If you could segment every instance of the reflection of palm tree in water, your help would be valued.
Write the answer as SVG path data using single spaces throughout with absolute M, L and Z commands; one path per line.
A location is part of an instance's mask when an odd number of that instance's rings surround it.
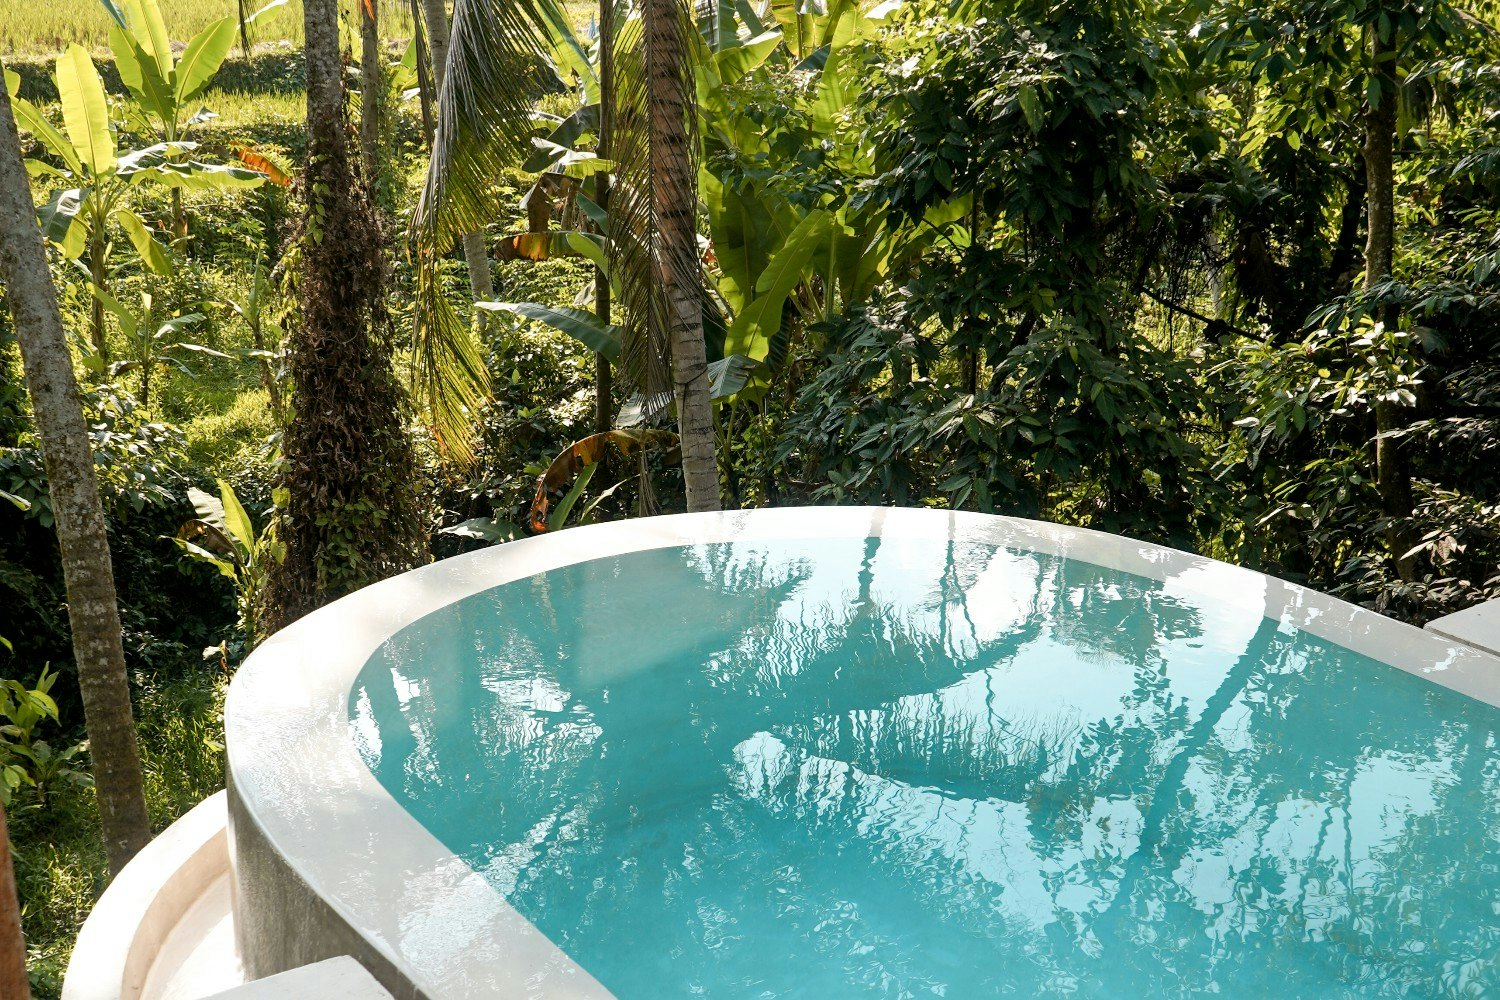
M 1215 849 L 1224 836 L 1218 803 L 1200 800 L 1204 789 L 1259 788 L 1258 842 L 1280 797 L 1246 759 L 1293 738 L 1274 730 L 1297 704 L 1291 681 L 1279 679 L 1274 620 L 1265 619 L 1197 711 L 1173 689 L 1160 647 L 1202 630 L 1193 610 L 1163 593 L 1160 585 L 1066 560 L 1035 557 L 1035 598 L 1015 622 L 987 642 L 979 638 L 987 608 L 970 606 L 969 592 L 997 555 L 987 547 L 954 545 L 915 582 L 912 560 L 882 560 L 883 543 L 872 539 L 858 555 L 809 545 L 806 560 L 724 546 L 654 552 L 560 571 L 496 594 L 456 627 L 410 638 L 411 655 L 451 666 L 423 673 L 424 694 L 408 708 L 406 741 L 386 740 L 386 754 L 409 753 L 408 777 L 449 785 L 435 810 L 485 811 L 467 855 L 524 905 L 564 910 L 575 927 L 649 950 L 659 930 L 602 926 L 626 893 L 660 899 L 696 920 L 703 941 L 719 932 L 693 908 L 695 871 L 744 865 L 748 892 L 760 891 L 753 872 L 776 867 L 775 841 L 758 842 L 757 809 L 798 817 L 790 832 L 863 853 L 873 872 L 888 868 L 908 907 L 936 908 L 956 924 L 994 928 L 997 912 L 971 859 L 973 818 L 998 798 L 1026 804 L 1032 864 L 1048 879 L 1052 917 L 1076 942 L 1028 959 L 1062 974 L 1071 948 L 1126 946 L 1165 969 L 1193 967 L 1173 954 L 1174 942 L 1140 937 L 1140 919 L 1156 905 L 1209 907 L 1173 880 L 1182 859 L 1194 848 Z M 1111 711 L 1077 736 L 1007 710 L 1005 665 L 1045 641 L 1132 671 L 1134 684 Z M 836 910 L 860 890 L 826 883 L 813 855 L 777 878 Z M 1139 800 L 1143 826 L 1113 830 L 1087 851 L 1086 835 L 1099 833 L 1096 800 Z M 1274 848 L 1255 848 L 1253 866 L 1231 871 L 1237 900 L 1253 895 L 1257 874 L 1281 862 Z M 822 558 L 857 567 L 842 598 L 822 580 L 821 600 L 809 597 Z M 592 878 L 611 867 L 627 869 L 560 904 L 555 895 L 572 874 Z M 434 766 L 465 746 L 481 749 L 457 782 Z M 1063 892 L 1083 874 L 1106 894 L 1081 900 Z M 776 763 L 752 793 L 731 780 Z M 1239 755 L 1219 743 L 1238 726 L 1251 750 Z M 661 826 L 686 808 L 701 810 L 703 822 Z M 577 607 L 573 594 L 611 595 L 608 606 Z M 954 696 L 974 674 L 978 701 Z

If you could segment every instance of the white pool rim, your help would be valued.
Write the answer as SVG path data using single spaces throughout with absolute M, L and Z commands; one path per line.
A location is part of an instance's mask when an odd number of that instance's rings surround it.
M 1090 530 L 977 513 L 899 508 L 801 507 L 635 519 L 570 529 L 446 559 L 361 590 L 302 619 L 265 642 L 245 661 L 231 687 L 225 713 L 228 773 L 241 807 L 276 854 L 370 949 L 430 1000 L 473 1000 L 514 997 L 599 998 L 611 995 L 514 909 L 483 877 L 429 834 L 377 780 L 355 749 L 348 709 L 352 689 L 366 662 L 390 636 L 426 615 L 471 595 L 567 565 L 649 549 L 734 541 L 879 537 L 977 543 L 1059 556 L 1164 581 L 1193 570 L 1195 587 L 1210 586 L 1225 605 L 1279 614 L 1284 623 L 1488 704 L 1500 707 L 1500 658 L 1303 587 L 1197 555 Z

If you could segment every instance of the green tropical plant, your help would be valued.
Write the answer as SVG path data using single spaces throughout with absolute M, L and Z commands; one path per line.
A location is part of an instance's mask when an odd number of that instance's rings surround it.
M 0 680 L 0 806 L 10 808 L 17 793 L 24 789 L 32 789 L 37 797 L 36 807 L 45 807 L 48 790 L 60 782 L 85 786 L 92 783 L 88 773 L 75 765 L 86 748 L 86 744 L 76 744 L 59 750 L 38 736 L 38 729 L 44 722 L 59 723 L 58 706 L 49 693 L 59 675 L 44 668 L 33 687 L 14 680 Z
M 184 523 L 171 541 L 190 558 L 213 566 L 235 586 L 242 630 L 253 639 L 256 635 L 257 614 L 266 571 L 270 562 L 285 559 L 285 545 L 276 539 L 274 530 L 270 526 L 258 531 L 230 484 L 220 479 L 218 497 L 196 488 L 189 488 L 187 496 L 199 516 Z M 272 501 L 284 505 L 283 490 L 278 490 Z
M 133 101 L 130 114 L 143 120 L 158 142 L 165 146 L 169 161 L 183 160 L 186 150 L 177 144 L 184 142 L 193 126 L 216 117 L 207 108 L 191 109 L 210 86 L 233 45 L 236 32 L 236 17 L 217 19 L 188 41 L 179 58 L 174 53 L 161 10 L 156 0 L 100 0 L 114 22 L 110 27 L 109 41 L 116 68 Z M 173 234 L 179 238 L 187 236 L 181 186 L 172 188 Z M 242 38 L 247 27 L 263 16 L 273 15 L 281 4 L 272 4 L 240 20 Z
M 18 97 L 19 76 L 6 70 L 6 86 L 18 121 L 61 166 L 34 157 L 26 162 L 31 174 L 54 177 L 72 185 L 58 190 L 38 212 L 45 238 L 58 247 L 65 259 L 84 261 L 91 286 L 107 294 L 111 283 L 110 255 L 114 247 L 111 223 L 123 230 L 145 269 L 162 276 L 174 272 L 170 252 L 133 208 L 136 186 L 145 183 L 160 184 L 173 190 L 257 186 L 267 178 L 257 171 L 181 158 L 197 150 L 195 143 L 178 141 L 121 153 L 110 121 L 108 101 L 101 78 L 83 47 L 73 44 L 56 62 L 55 75 L 65 127 L 59 132 L 31 103 Z M 105 337 L 105 302 L 95 298 L 90 333 L 94 352 L 106 364 L 110 356 Z
M 157 323 L 158 303 L 150 292 L 140 293 L 138 310 L 130 308 L 108 293 L 91 286 L 92 293 L 116 319 L 118 327 L 126 345 L 126 357 L 109 365 L 108 374 L 116 376 L 132 371 L 139 372 L 139 403 L 144 408 L 149 408 L 155 369 L 167 366 L 189 376 L 195 374 L 185 361 L 187 356 L 196 355 L 230 359 L 234 356 L 197 343 L 181 340 L 183 332 L 204 320 L 204 314 L 196 312 L 166 317 Z M 85 358 L 86 365 L 95 359 Z

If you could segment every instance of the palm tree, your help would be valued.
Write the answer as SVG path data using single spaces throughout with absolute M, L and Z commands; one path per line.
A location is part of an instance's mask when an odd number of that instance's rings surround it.
M 665 333 L 669 342 L 673 390 L 678 412 L 679 435 L 688 511 L 713 511 L 721 509 L 702 313 L 702 279 L 696 228 L 698 206 L 696 140 L 689 132 L 696 116 L 692 63 L 683 34 L 690 20 L 679 0 L 644 0 L 645 44 L 645 100 L 648 116 L 646 144 L 648 158 L 650 217 L 639 220 L 649 228 L 636 232 L 656 235 L 653 273 L 665 297 Z
M 25 377 L 41 441 L 62 561 L 72 639 L 93 762 L 93 773 L 109 867 L 116 874 L 151 838 L 130 699 L 110 552 L 86 422 L 36 217 L 9 95 L 0 87 L 0 280 L 5 286 L 22 355 Z
M 291 416 L 283 436 L 282 482 L 287 498 L 276 527 L 285 557 L 269 566 L 262 627 L 272 632 L 330 600 L 426 560 L 426 542 L 416 491 L 415 461 L 404 427 L 409 406 L 392 370 L 383 234 L 366 190 L 351 166 L 339 41 L 338 0 L 305 0 L 308 150 L 304 187 L 307 203 L 299 244 L 289 265 L 300 305 L 287 331 L 287 366 L 292 382 Z
M 702 317 L 704 296 L 697 244 L 696 102 L 692 55 L 687 43 L 690 16 L 680 0 L 646 0 L 641 9 L 644 31 L 610 35 L 614 111 L 609 142 L 616 173 L 609 181 L 609 252 L 621 282 L 624 375 L 651 398 L 670 390 L 676 402 L 689 510 L 716 510 L 720 505 Z M 458 0 L 432 162 L 411 232 L 420 258 L 446 252 L 458 242 L 459 234 L 480 228 L 504 209 L 488 179 L 521 162 L 530 152 L 532 95 L 538 92 L 538 66 L 546 56 L 550 26 L 564 19 L 552 0 Z M 435 272 L 418 283 L 427 289 L 419 314 L 418 357 L 428 359 L 428 373 L 443 371 L 446 358 L 462 358 L 463 343 L 434 296 Z

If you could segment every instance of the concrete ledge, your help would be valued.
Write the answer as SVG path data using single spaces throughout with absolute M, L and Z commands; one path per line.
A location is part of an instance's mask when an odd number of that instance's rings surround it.
M 230 925 L 226 797 L 221 792 L 203 801 L 147 845 L 108 886 L 81 930 L 65 976 L 62 1000 L 191 1000 L 244 982 Z
M 391 1000 L 391 995 L 381 987 L 371 975 L 353 959 L 346 956 L 331 959 L 254 982 L 215 995 L 209 1000 L 290 1000 L 294 998 L 316 998 L 320 1000 Z
M 1437 619 L 1423 626 L 1426 630 L 1438 635 L 1467 645 L 1491 654 L 1500 655 L 1500 600 L 1493 600 Z

